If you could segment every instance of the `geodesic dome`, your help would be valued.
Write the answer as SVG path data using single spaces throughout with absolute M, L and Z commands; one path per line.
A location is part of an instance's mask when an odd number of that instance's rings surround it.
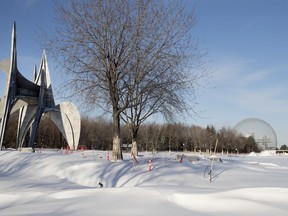
M 258 147 L 263 149 L 264 150 L 275 150 L 277 146 L 277 137 L 275 132 L 271 125 L 266 122 L 263 120 L 255 118 L 249 118 L 241 121 L 234 126 L 233 130 L 239 134 L 244 135 L 242 136 L 248 137 L 250 136 L 254 137 L 256 143 L 257 143 Z

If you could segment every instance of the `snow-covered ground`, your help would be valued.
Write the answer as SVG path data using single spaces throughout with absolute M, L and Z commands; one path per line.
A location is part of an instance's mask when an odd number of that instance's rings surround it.
M 27 215 L 31 216 L 52 215 L 62 216 L 67 215 L 93 216 L 98 215 L 152 216 L 165 215 L 177 216 L 206 215 L 220 216 L 233 215 L 286 216 L 288 211 L 288 155 L 272 155 L 268 153 L 244 155 L 218 155 L 223 162 L 213 162 L 211 183 L 209 179 L 208 172 L 212 161 L 203 155 L 186 153 L 181 163 L 179 157 L 182 153 L 171 153 L 165 152 L 154 155 L 150 153 L 139 153 L 138 160 L 138 165 L 132 161 L 131 155 L 124 154 L 124 161 L 107 161 L 107 152 L 95 151 L 85 151 L 84 155 L 79 151 L 69 154 L 65 152 L 46 150 L 36 153 L 22 152 L 5 150 L 0 152 L 0 215 Z M 152 171 L 149 171 L 148 161 L 152 159 Z M 102 189 L 98 183 L 103 183 Z

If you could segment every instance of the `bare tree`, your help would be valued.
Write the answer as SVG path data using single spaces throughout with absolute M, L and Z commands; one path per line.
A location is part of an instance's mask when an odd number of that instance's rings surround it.
M 134 23 L 135 18 L 133 13 L 135 5 L 133 1 L 93 0 L 89 1 L 83 0 L 75 1 L 73 0 L 67 5 L 56 4 L 57 13 L 56 22 L 58 26 L 55 33 L 49 42 L 49 46 L 46 45 L 54 55 L 60 62 L 70 77 L 65 86 L 73 96 L 77 96 L 88 105 L 93 106 L 97 105 L 112 112 L 113 122 L 113 160 L 122 159 L 120 132 L 120 114 L 129 104 L 129 96 L 131 89 L 129 85 L 131 61 L 133 53 L 135 49 L 133 39 L 135 34 Z
M 137 28 L 135 40 L 137 47 L 133 56 L 135 65 L 132 70 L 134 92 L 130 95 L 130 105 L 121 114 L 123 121 L 127 123 L 130 129 L 132 140 L 132 151 L 136 156 L 137 152 L 137 138 L 140 125 L 144 122 L 151 116 L 158 113 L 162 114 L 167 120 L 172 120 L 178 114 L 186 114 L 194 110 L 191 104 L 195 105 L 195 89 L 198 84 L 198 80 L 206 76 L 205 70 L 198 70 L 203 67 L 202 60 L 203 54 L 198 50 L 198 46 L 191 34 L 191 30 L 195 23 L 194 7 L 189 11 L 185 9 L 185 5 L 178 1 L 139 1 L 140 6 L 137 10 Z
M 57 15 L 56 20 L 58 27 L 46 46 L 61 64 L 70 77 L 65 86 L 73 96 L 77 96 L 89 106 L 101 106 L 104 110 L 112 112 L 113 124 L 113 160 L 122 159 L 120 132 L 120 114 L 132 107 L 142 106 L 141 111 L 142 120 L 137 120 L 141 122 L 153 113 L 160 111 L 170 116 L 176 106 L 178 110 L 188 108 L 183 105 L 183 99 L 178 94 L 186 88 L 190 88 L 192 79 L 184 71 L 183 59 L 193 58 L 197 60 L 198 56 L 194 53 L 185 51 L 192 48 L 195 52 L 195 47 L 190 46 L 190 37 L 189 32 L 194 24 L 194 13 L 186 14 L 184 7 L 178 6 L 178 1 L 166 1 L 140 0 L 135 1 L 125 0 L 118 1 L 112 0 L 71 0 L 68 5 L 56 4 Z M 176 91 L 179 97 L 172 97 Z M 180 81 L 175 84 L 175 80 Z M 143 114 L 144 109 L 146 114 Z

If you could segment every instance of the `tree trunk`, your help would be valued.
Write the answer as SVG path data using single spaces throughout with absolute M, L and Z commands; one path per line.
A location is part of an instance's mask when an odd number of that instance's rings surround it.
M 116 161 L 117 160 L 123 160 L 122 150 L 121 146 L 120 129 L 120 117 L 118 113 L 114 113 L 113 116 L 113 144 L 112 159 Z
M 135 154 L 134 155 L 134 156 L 138 156 L 138 152 L 137 141 L 136 139 L 132 139 L 132 144 L 131 153 Z
M 121 160 L 123 159 L 121 145 L 121 140 L 119 136 L 115 137 L 113 137 L 113 149 L 112 156 L 113 160 Z
M 132 124 L 130 128 L 130 130 L 132 138 L 132 144 L 131 153 L 135 154 L 134 155 L 134 156 L 138 156 L 138 150 L 137 143 L 138 135 L 139 125 L 136 125 Z

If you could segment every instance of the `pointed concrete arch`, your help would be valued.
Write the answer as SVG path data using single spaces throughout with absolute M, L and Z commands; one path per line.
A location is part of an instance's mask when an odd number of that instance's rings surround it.
M 58 128 L 61 132 L 65 138 L 71 150 L 72 149 L 77 149 L 78 147 L 78 141 L 80 137 L 80 131 L 81 125 L 80 114 L 77 109 L 77 107 L 73 104 L 68 102 L 64 102 L 55 107 L 55 109 L 48 110 L 44 115 L 44 117 L 48 117 Z

